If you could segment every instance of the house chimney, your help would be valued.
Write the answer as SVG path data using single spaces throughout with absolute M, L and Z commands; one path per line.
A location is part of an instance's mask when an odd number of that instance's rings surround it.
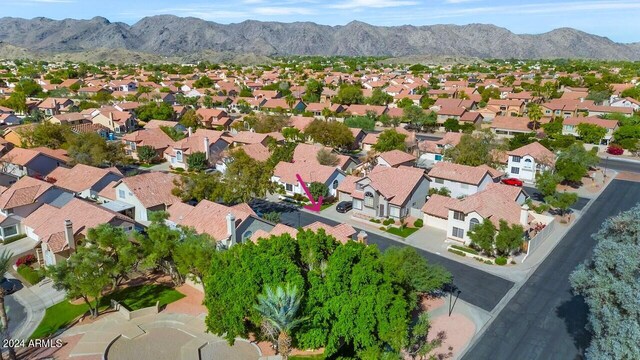
M 74 236 L 73 227 L 71 220 L 65 220 L 64 223 L 64 230 L 65 240 L 67 241 L 69 248 L 71 251 L 75 251 L 76 245 Z
M 192 127 L 188 127 L 188 137 L 191 137 L 192 135 Z
M 226 216 L 227 232 L 228 237 L 229 235 L 229 246 L 235 245 L 236 241 L 236 235 L 235 216 L 231 213 L 229 212 Z
M 203 139 L 204 150 L 206 157 L 207 160 L 209 160 L 210 156 L 210 151 L 209 147 L 210 145 L 209 138 L 205 136 Z
M 527 204 L 523 204 L 521 208 L 520 217 L 520 221 L 521 225 L 525 226 L 528 225 L 529 221 L 528 222 L 529 212 L 529 207 Z
M 368 243 L 368 235 L 365 231 L 361 230 L 357 235 L 357 242 L 367 245 Z
M 584 101 L 584 97 L 580 97 L 579 101 L 580 99 L 580 103 L 583 103 Z

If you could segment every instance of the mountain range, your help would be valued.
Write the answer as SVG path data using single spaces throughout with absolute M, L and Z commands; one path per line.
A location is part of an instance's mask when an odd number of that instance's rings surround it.
M 252 54 L 259 57 L 290 55 L 313 55 L 374 56 L 397 57 L 414 55 L 533 59 L 544 58 L 578 58 L 628 60 L 640 60 L 640 43 L 625 44 L 570 28 L 561 28 L 542 34 L 516 34 L 504 28 L 485 24 L 413 26 L 376 26 L 356 21 L 340 26 L 321 25 L 309 22 L 280 23 L 249 20 L 228 25 L 190 17 L 186 18 L 168 15 L 161 15 L 144 18 L 132 25 L 96 17 L 89 20 L 35 18 L 31 19 L 0 17 L 0 42 L 29 51 L 47 54 L 117 50 L 169 57 L 176 56 L 196 58 L 203 52 L 228 54 Z

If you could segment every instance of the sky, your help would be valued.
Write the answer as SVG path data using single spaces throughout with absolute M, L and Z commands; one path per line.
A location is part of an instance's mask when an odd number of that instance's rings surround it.
M 72 18 L 89 19 L 95 16 L 102 16 L 113 22 L 118 21 L 132 25 L 143 17 L 164 14 L 168 14 L 185 17 L 189 16 L 222 23 L 235 23 L 250 19 L 254 20 L 287 22 L 306 21 L 329 25 L 343 25 L 354 20 L 385 26 L 404 25 L 458 24 L 483 23 L 504 27 L 516 33 L 538 34 L 562 27 L 570 27 L 609 38 L 618 42 L 640 42 L 640 0 L 479 0 L 230 0 L 223 1 L 181 0 L 0 0 L 0 16 L 30 18 L 43 16 L 54 19 Z

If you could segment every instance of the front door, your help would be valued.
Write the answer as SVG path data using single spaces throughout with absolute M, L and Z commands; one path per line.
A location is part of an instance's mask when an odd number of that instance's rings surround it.
M 379 207 L 379 217 L 385 217 L 384 206 L 384 204 L 380 204 Z

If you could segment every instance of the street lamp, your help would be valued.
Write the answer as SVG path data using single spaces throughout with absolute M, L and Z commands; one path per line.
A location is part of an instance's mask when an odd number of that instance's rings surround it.
M 448 316 L 450 317 L 452 313 L 459 296 L 461 292 L 461 290 L 456 287 L 456 286 L 452 284 L 448 284 L 445 288 L 446 289 L 444 290 L 449 292 L 449 311 Z M 453 300 L 453 295 L 454 291 L 456 293 L 455 298 L 455 300 Z

